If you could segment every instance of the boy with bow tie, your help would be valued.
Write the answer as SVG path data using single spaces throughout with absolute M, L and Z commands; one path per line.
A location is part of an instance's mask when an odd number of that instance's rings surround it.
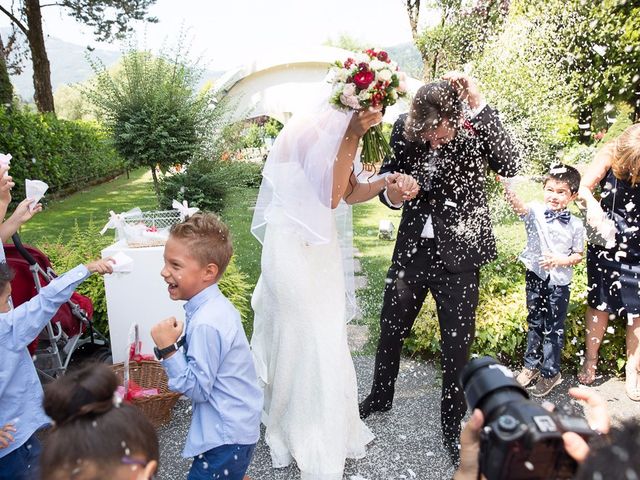
M 505 196 L 514 211 L 525 223 L 528 243 L 519 258 L 526 267 L 527 320 L 528 324 L 527 343 L 523 369 L 517 377 L 518 382 L 525 388 L 538 379 L 531 392 L 536 397 L 546 396 L 555 386 L 561 383 L 560 362 L 564 339 L 564 326 L 569 302 L 572 267 L 581 261 L 584 249 L 585 233 L 583 223 L 566 209 L 567 205 L 576 198 L 581 178 L 579 172 L 573 167 L 561 164 L 553 166 L 544 181 L 544 204 L 536 203 L 524 204 L 513 191 L 508 183 L 501 180 L 505 189 Z

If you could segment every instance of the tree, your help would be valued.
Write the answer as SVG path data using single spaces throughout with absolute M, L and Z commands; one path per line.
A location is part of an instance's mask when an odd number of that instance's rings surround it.
M 173 166 L 187 164 L 198 155 L 206 151 L 220 119 L 222 106 L 213 108 L 213 98 L 211 90 L 196 92 L 195 87 L 201 76 L 201 71 L 185 62 L 186 54 L 179 49 L 171 55 L 154 56 L 149 51 L 138 51 L 132 48 L 121 59 L 122 68 L 109 71 L 101 62 L 90 61 L 96 77 L 90 86 L 84 87 L 83 92 L 102 114 L 103 120 L 112 133 L 117 151 L 133 166 L 145 166 L 151 169 L 156 193 L 160 195 L 156 167 L 163 172 Z
M 577 125 L 571 116 L 570 87 L 562 80 L 562 68 L 552 56 L 546 54 L 547 43 L 556 33 L 554 24 L 542 22 L 537 13 L 514 4 L 502 31 L 488 42 L 484 49 L 484 53 L 472 63 L 472 73 L 479 81 L 490 104 L 498 109 L 521 155 L 535 173 L 546 171 L 556 152 Z
M 638 1 L 604 0 L 600 2 L 587 2 L 580 0 L 548 0 L 541 3 L 528 4 L 527 9 L 538 18 L 539 25 L 547 25 L 552 33 L 545 44 L 544 55 L 548 56 L 561 66 L 560 72 L 561 78 L 570 88 L 569 100 L 575 111 L 580 129 L 580 140 L 585 143 L 591 142 L 595 116 L 602 111 L 610 124 L 615 120 L 610 114 L 619 100 L 634 106 L 634 116 L 637 121 L 640 115 L 640 65 L 640 5 Z
M 406 8 L 414 42 L 423 59 L 426 80 L 431 80 L 448 70 L 458 69 L 468 62 L 482 53 L 484 46 L 491 36 L 502 24 L 509 10 L 509 0 L 479 0 L 475 2 L 468 0 L 432 0 L 425 2 L 421 6 L 439 14 L 439 22 L 435 25 L 426 27 L 423 31 L 419 31 L 419 17 L 421 5 L 420 0 L 406 0 Z
M 11 105 L 13 98 L 13 88 L 9 77 L 7 65 L 5 58 L 4 51 L 4 46 L 1 37 L 0 40 L 0 105 Z
M 54 112 L 54 101 L 50 76 L 50 66 L 45 44 L 42 23 L 42 7 L 57 6 L 63 9 L 69 15 L 79 22 L 94 28 L 94 35 L 98 41 L 105 41 L 116 37 L 120 38 L 131 30 L 130 21 L 137 20 L 158 21 L 154 18 L 145 18 L 147 8 L 157 0 L 62 0 L 56 3 L 41 4 L 40 0 L 14 0 L 0 2 L 0 12 L 4 13 L 11 21 L 14 27 L 25 36 L 29 47 L 33 67 L 34 99 L 39 112 Z

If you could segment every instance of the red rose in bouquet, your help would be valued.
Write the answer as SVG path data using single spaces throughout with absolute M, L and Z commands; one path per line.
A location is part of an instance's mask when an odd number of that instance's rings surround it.
M 362 70 L 356 74 L 353 78 L 353 82 L 357 88 L 361 89 L 365 89 L 373 82 L 375 78 L 375 74 L 370 71 Z

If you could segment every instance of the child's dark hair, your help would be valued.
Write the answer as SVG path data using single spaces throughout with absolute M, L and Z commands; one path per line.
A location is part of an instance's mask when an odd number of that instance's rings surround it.
M 123 457 L 143 457 L 147 462 L 159 459 L 159 445 L 155 429 L 139 410 L 131 405 L 114 402 L 114 394 L 119 383 L 112 370 L 106 364 L 92 364 L 72 371 L 45 386 L 44 409 L 54 422 L 54 427 L 45 440 L 41 460 L 42 480 L 115 478 L 114 471 L 123 465 Z
M 15 274 L 14 270 L 10 267 L 6 261 L 2 261 L 0 264 L 0 292 L 4 291 L 6 285 L 10 283 L 13 279 Z
M 578 480 L 590 480 L 596 478 L 610 479 L 635 478 L 640 477 L 640 457 L 637 453 L 640 446 L 640 420 L 632 417 L 621 422 L 621 425 L 614 427 L 608 435 L 596 437 L 590 442 L 590 451 L 585 461 L 580 466 L 574 478 Z
M 229 228 L 213 213 L 196 213 L 183 222 L 173 226 L 170 231 L 170 237 L 182 240 L 187 243 L 191 254 L 203 266 L 213 263 L 218 266 L 218 277 L 216 281 L 222 276 L 230 261 L 233 252 L 233 248 Z
M 581 180 L 581 176 L 578 170 L 570 165 L 560 164 L 555 164 L 551 166 L 548 174 L 544 180 L 543 185 L 546 185 L 547 181 L 550 179 L 566 183 L 569 187 L 571 193 L 574 194 L 578 192 Z

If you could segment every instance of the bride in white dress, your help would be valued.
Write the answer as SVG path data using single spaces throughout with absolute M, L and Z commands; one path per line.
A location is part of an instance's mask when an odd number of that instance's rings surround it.
M 372 126 L 380 122 L 382 117 L 380 111 L 344 112 L 333 109 L 325 98 L 324 104 L 312 113 L 296 114 L 280 133 L 267 159 L 252 225 L 252 232 L 263 245 L 261 265 L 262 271 L 252 298 L 255 319 L 251 345 L 259 377 L 263 385 L 265 397 L 263 421 L 266 428 L 265 439 L 270 448 L 273 466 L 277 468 L 296 462 L 303 480 L 339 480 L 343 478 L 345 458 L 364 458 L 367 445 L 375 436 L 359 418 L 356 377 L 347 342 L 346 322 L 355 312 L 350 204 L 365 201 L 375 196 L 388 184 L 390 188 L 399 188 L 404 183 L 405 198 L 411 198 L 418 191 L 412 177 L 396 174 L 359 184 L 354 173 L 354 163 L 360 138 Z

